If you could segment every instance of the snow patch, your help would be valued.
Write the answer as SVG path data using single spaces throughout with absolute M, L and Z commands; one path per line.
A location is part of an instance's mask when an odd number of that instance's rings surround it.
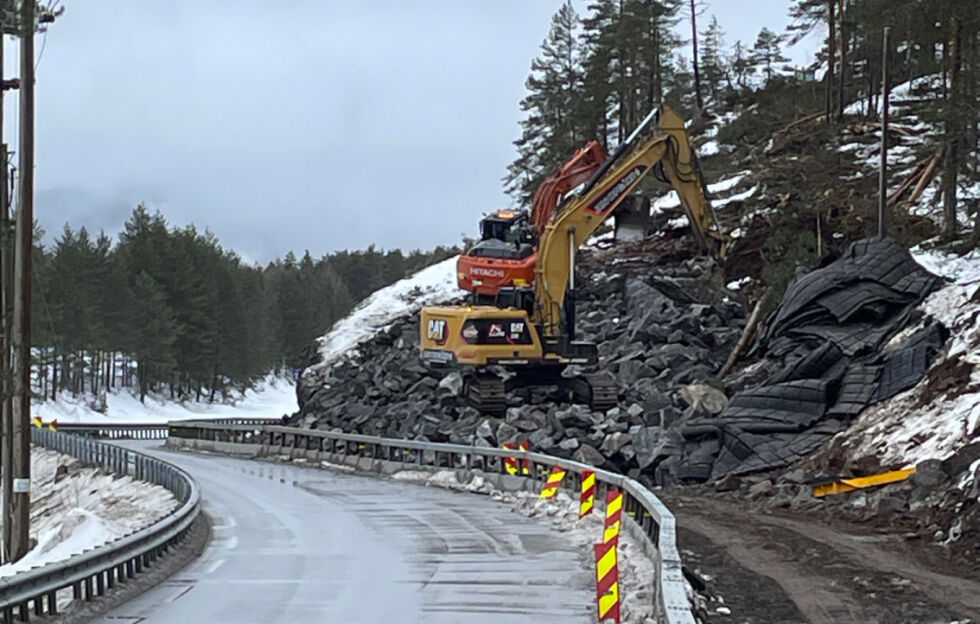
M 715 155 L 721 152 L 718 141 L 712 140 L 700 146 L 697 151 L 698 152 L 698 156 L 703 158 Z
M 458 288 L 456 266 L 458 255 L 426 268 L 409 277 L 377 291 L 354 308 L 350 314 L 336 323 L 327 334 L 317 340 L 321 362 L 310 368 L 317 369 L 328 367 L 345 356 L 357 356 L 356 347 L 385 329 L 398 318 L 415 313 L 424 306 L 446 304 L 458 300 L 463 294 Z
M 61 393 L 56 401 L 32 402 L 32 411 L 46 422 L 56 420 L 60 423 L 99 423 L 159 424 L 174 420 L 232 417 L 242 418 L 255 417 L 278 417 L 298 411 L 295 388 L 291 380 L 270 375 L 230 403 L 185 402 L 179 403 L 148 395 L 144 404 L 126 389 L 118 389 L 106 394 L 107 409 L 103 412 L 96 409 L 92 395 L 88 394 L 72 397 L 70 393 Z
M 0 578 L 50 563 L 64 560 L 74 555 L 108 543 L 150 525 L 174 510 L 178 503 L 171 493 L 163 487 L 135 480 L 130 477 L 116 477 L 94 468 L 81 468 L 76 459 L 49 449 L 33 448 L 31 457 L 32 489 L 30 532 L 38 544 L 19 561 L 0 566 Z M 55 477 L 59 466 L 65 466 L 68 473 L 56 482 Z
M 851 448 L 853 457 L 876 456 L 882 465 L 895 464 L 913 465 L 928 459 L 944 459 L 965 445 L 980 438 L 980 391 L 972 390 L 951 398 L 946 394 L 922 406 L 919 400 L 928 381 L 928 377 L 913 388 L 865 410 L 847 432 L 840 434 L 843 448 Z M 928 270 L 948 278 L 952 283 L 929 296 L 918 308 L 926 315 L 944 324 L 951 332 L 945 351 L 933 365 L 956 358 L 973 366 L 967 388 L 980 388 L 980 303 L 974 300 L 980 286 L 980 254 L 974 251 L 964 257 L 918 247 L 911 250 L 913 257 Z

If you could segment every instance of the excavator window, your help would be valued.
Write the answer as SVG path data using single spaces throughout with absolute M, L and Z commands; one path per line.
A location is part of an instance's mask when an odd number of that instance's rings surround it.
M 513 242 L 507 242 L 494 238 L 490 238 L 477 242 L 468 253 L 470 256 L 481 257 L 507 259 L 524 259 L 535 253 L 533 245 L 529 243 Z

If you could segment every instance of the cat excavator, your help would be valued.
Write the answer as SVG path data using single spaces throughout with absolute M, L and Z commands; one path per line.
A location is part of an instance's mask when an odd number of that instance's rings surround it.
M 470 402 L 484 413 L 499 414 L 506 410 L 507 391 L 526 386 L 553 385 L 570 392 L 576 401 L 587 403 L 595 410 L 605 410 L 617 405 L 616 381 L 602 374 L 563 376 L 562 371 L 570 364 L 592 365 L 598 362 L 597 345 L 575 340 L 575 252 L 613 212 L 638 184 L 659 165 L 675 190 L 701 247 L 716 256 L 723 254 L 724 237 L 716 223 L 682 118 L 666 105 L 654 110 L 573 196 L 567 197 L 557 208 L 540 233 L 533 285 L 499 289 L 495 305 L 432 306 L 421 309 L 420 357 L 429 366 L 460 365 L 473 368 L 466 378 L 465 392 Z M 506 381 L 486 367 L 501 365 L 514 372 Z M 660 131 L 644 138 L 644 129 L 656 118 Z
M 502 209 L 487 216 L 480 223 L 481 239 L 457 260 L 458 287 L 472 294 L 476 303 L 492 303 L 501 288 L 530 286 L 533 281 L 536 262 L 536 247 L 547 223 L 565 195 L 588 180 L 608 157 L 602 146 L 594 139 L 577 151 L 573 157 L 540 185 L 534 196 L 530 214 L 525 210 Z

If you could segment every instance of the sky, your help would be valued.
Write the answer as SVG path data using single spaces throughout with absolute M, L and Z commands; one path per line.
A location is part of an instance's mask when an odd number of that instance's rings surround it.
M 525 78 L 561 0 L 292 0 L 288 2 L 174 0 L 165 3 L 124 0 L 65 0 L 66 11 L 37 42 L 36 216 L 52 238 L 67 223 L 115 235 L 140 201 L 162 212 L 170 224 L 211 230 L 224 246 L 257 263 L 308 249 L 315 258 L 332 251 L 367 247 L 415 249 L 459 243 L 462 234 L 475 235 L 480 216 L 512 202 L 502 191 L 501 178 L 515 154 L 512 142 L 518 135 Z M 752 41 L 763 24 L 781 32 L 790 0 L 710 0 L 703 21 L 716 14 L 729 40 Z M 16 94 L 7 93 L 5 123 L 6 141 L 16 145 Z M 7 40 L 6 77 L 17 74 L 16 46 Z

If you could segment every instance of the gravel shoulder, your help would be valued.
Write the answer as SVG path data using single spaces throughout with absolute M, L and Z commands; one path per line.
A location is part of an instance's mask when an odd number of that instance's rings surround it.
M 980 622 L 980 584 L 973 570 L 955 565 L 943 565 L 945 559 L 939 549 L 907 543 L 902 535 L 875 533 L 842 523 L 828 524 L 825 520 L 755 509 L 743 502 L 686 496 L 678 491 L 658 493 L 679 519 L 679 544 L 686 561 L 708 580 L 708 592 L 722 596 L 736 622 L 773 622 L 919 624 Z

